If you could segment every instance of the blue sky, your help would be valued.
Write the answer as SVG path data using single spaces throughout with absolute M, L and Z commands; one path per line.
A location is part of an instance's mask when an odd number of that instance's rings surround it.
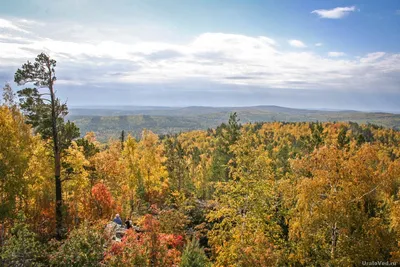
M 211 105 L 218 106 L 263 105 L 280 105 L 292 107 L 400 111 L 400 0 L 365 1 L 278 0 L 274 1 L 195 0 L 191 1 L 79 0 L 6 0 L 0 9 L 0 80 L 11 81 L 16 68 L 42 51 L 47 52 L 58 61 L 58 94 L 63 99 L 68 99 L 69 105 L 162 105 L 166 106 Z

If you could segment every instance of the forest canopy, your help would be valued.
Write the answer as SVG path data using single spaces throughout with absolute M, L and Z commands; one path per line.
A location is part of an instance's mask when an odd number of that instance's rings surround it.
M 241 124 L 236 114 L 231 114 L 227 121 L 214 129 L 159 136 L 145 129 L 139 139 L 121 133 L 121 138 L 103 143 L 98 142 L 94 133 L 88 131 L 82 139 L 76 126 L 63 120 L 68 108 L 55 98 L 53 103 L 58 114 L 55 126 L 59 138 L 60 180 L 62 184 L 62 204 L 56 197 L 54 136 L 51 131 L 51 106 L 40 100 L 36 89 L 18 91 L 18 95 L 26 101 L 15 102 L 11 86 L 6 86 L 0 112 L 0 262 L 6 266 L 352 266 L 371 261 L 400 261 L 400 131 L 369 124 L 365 125 L 349 122 L 278 122 Z M 125 231 L 121 239 L 116 239 L 106 228 L 117 214 L 135 226 Z

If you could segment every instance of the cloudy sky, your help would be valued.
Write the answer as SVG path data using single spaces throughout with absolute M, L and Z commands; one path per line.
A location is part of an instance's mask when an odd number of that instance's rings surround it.
M 44 51 L 57 60 L 57 94 L 71 106 L 94 105 L 152 105 L 175 106 L 204 105 L 213 106 L 278 105 L 290 107 L 400 111 L 400 0 L 369 1 L 269 0 L 193 0 L 189 1 L 169 0 L 1 0 L 0 17 L 0 82 L 12 81 L 15 70 L 27 60 L 33 60 L 38 53 Z

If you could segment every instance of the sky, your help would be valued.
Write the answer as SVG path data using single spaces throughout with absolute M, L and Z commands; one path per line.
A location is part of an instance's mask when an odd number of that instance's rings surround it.
M 366 110 L 400 112 L 400 0 L 367 1 L 289 0 L 193 0 L 189 1 L 173 0 L 0 0 L 0 82 L 11 82 L 15 89 L 20 89 L 12 83 L 15 70 L 28 60 L 33 61 L 37 54 L 44 52 L 57 60 L 57 95 L 71 106 L 108 105 L 180 106 L 233 106 L 276 105 L 297 108 L 313 108 Z

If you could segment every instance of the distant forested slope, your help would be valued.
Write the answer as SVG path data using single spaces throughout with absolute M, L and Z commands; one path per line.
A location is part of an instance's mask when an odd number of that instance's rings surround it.
M 370 123 L 396 129 L 400 129 L 400 115 L 396 114 L 377 112 L 372 113 L 353 111 L 321 111 L 315 110 L 295 109 L 273 106 L 257 106 L 253 107 L 191 107 L 179 108 L 157 107 L 148 107 L 94 108 L 90 109 L 78 108 L 72 108 L 70 114 L 69 119 L 75 122 L 81 130 L 82 135 L 91 131 L 95 132 L 100 141 L 105 141 L 111 138 L 118 138 L 122 130 L 135 136 L 138 137 L 143 129 L 149 129 L 158 134 L 164 134 L 177 133 L 185 131 L 211 128 L 215 128 L 228 118 L 230 113 L 237 112 L 238 116 L 243 123 L 250 122 L 270 122 L 275 121 L 298 122 L 321 121 L 319 122 L 332 121 L 342 121 L 346 122 L 350 121 L 362 124 L 366 124 Z

